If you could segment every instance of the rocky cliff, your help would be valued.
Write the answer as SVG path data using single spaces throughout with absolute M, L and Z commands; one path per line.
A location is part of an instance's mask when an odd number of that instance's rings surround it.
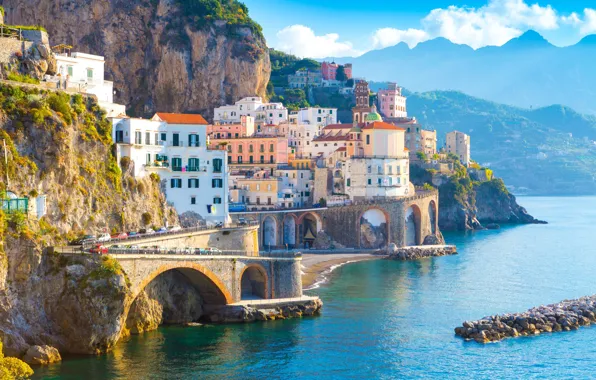
M 116 102 L 126 104 L 130 113 L 137 115 L 149 115 L 156 111 L 179 112 L 198 112 L 211 115 L 214 107 L 232 103 L 242 97 L 256 95 L 265 96 L 270 74 L 270 63 L 265 41 L 258 26 L 248 18 L 247 8 L 232 0 L 214 11 L 203 5 L 204 1 L 154 0 L 105 1 L 101 0 L 77 0 L 66 2 L 55 2 L 47 0 L 3 0 L 7 23 L 42 26 L 48 30 L 52 44 L 66 43 L 74 46 L 73 50 L 103 55 L 106 61 L 106 79 L 113 80 L 116 93 Z
M 493 177 L 492 172 L 487 176 L 486 171 L 470 171 L 456 162 L 454 171 L 450 174 L 440 173 L 433 169 L 422 168 L 419 164 L 412 164 L 410 173 L 412 182 L 419 186 L 438 185 L 439 193 L 439 226 L 442 231 L 465 230 L 475 230 L 489 228 L 496 228 L 501 224 L 521 224 L 546 223 L 536 219 L 517 203 L 516 197 L 508 191 L 502 179 Z M 484 173 L 481 177 L 477 172 Z
M 0 334 L 6 354 L 21 356 L 32 346 L 55 345 L 61 352 L 84 353 L 106 352 L 117 342 L 124 325 L 124 306 L 132 302 L 126 277 L 117 262 L 106 257 L 54 254 L 46 247 L 54 245 L 64 245 L 68 239 L 78 234 L 137 229 L 149 222 L 161 226 L 166 220 L 177 224 L 177 214 L 166 203 L 155 178 L 137 180 L 121 170 L 112 153 L 111 126 L 93 99 L 75 95 L 42 91 L 36 88 L 0 85 L 0 139 L 5 141 L 8 153 L 8 165 L 0 161 L 1 195 L 7 190 L 32 203 L 39 197 L 46 198 L 46 214 L 40 220 L 35 213 L 0 211 Z

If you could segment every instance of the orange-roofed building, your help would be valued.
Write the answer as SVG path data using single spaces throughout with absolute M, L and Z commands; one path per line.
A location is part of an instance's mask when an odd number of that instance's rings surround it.
M 167 123 L 170 125 L 207 125 L 208 123 L 202 115 L 198 114 L 191 114 L 171 113 L 167 113 L 157 112 L 151 120 L 158 121 L 162 121 Z

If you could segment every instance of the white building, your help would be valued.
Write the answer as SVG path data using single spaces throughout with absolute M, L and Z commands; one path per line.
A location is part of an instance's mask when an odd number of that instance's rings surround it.
M 207 123 L 201 115 L 161 113 L 156 113 L 152 119 L 114 118 L 112 136 L 117 145 L 117 158 L 119 163 L 122 157 L 130 157 L 134 176 L 141 177 L 156 173 L 160 176 L 167 200 L 175 207 L 179 214 L 189 211 L 197 213 L 209 224 L 228 221 L 228 195 L 227 154 L 226 150 L 209 150 L 207 142 Z
M 313 139 L 319 136 L 319 127 L 312 124 L 290 124 L 289 127 L 288 142 L 288 146 L 294 148 L 295 156 L 302 158 L 312 158 L 314 144 L 312 143 Z
M 284 197 L 289 198 L 286 194 L 292 194 L 293 204 L 293 208 L 300 208 L 310 206 L 312 203 L 311 193 L 313 190 L 313 185 L 314 183 L 312 171 L 309 169 L 296 169 L 287 167 L 289 168 L 283 168 L 276 170 L 274 175 L 282 180 L 281 188 L 280 190 Z
M 463 165 L 467 166 L 471 163 L 470 145 L 470 136 L 464 133 L 456 131 L 453 131 L 446 134 L 446 148 L 447 152 L 457 155 Z
M 58 75 L 51 77 L 46 77 L 46 81 L 57 84 L 55 86 L 67 90 L 96 95 L 100 106 L 106 111 L 108 117 L 113 117 L 121 114 L 125 114 L 125 106 L 113 102 L 114 93 L 113 82 L 104 79 L 104 73 L 105 61 L 103 56 L 89 54 L 78 52 L 70 53 L 56 54 L 57 67 Z
M 327 108 L 311 107 L 309 108 L 304 108 L 297 111 L 291 113 L 290 118 L 290 124 L 309 124 L 316 125 L 322 128 L 328 125 L 337 123 L 337 108 Z
M 252 116 L 257 124 L 270 124 L 277 125 L 284 121 L 288 121 L 288 110 L 284 107 L 282 103 L 263 103 L 262 97 L 247 97 L 238 101 L 233 105 L 222 106 L 214 109 L 214 122 L 224 124 L 239 124 L 241 116 Z
M 382 121 L 381 117 L 373 108 L 373 112 L 369 113 L 366 117 L 362 132 L 363 155 L 354 155 L 347 159 L 343 167 L 345 183 L 345 191 L 351 200 L 368 200 L 391 197 L 399 197 L 414 194 L 410 188 L 409 175 L 409 156 L 404 144 L 405 129 Z

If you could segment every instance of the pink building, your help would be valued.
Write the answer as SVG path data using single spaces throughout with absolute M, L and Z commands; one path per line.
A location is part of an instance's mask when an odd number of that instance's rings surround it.
M 246 165 L 263 164 L 268 166 L 287 165 L 288 161 L 288 139 L 277 137 L 242 137 L 238 138 L 225 138 L 219 139 L 215 138 L 211 139 L 210 147 L 213 149 L 225 145 L 228 152 L 228 164 L 233 165 Z
M 388 88 L 386 89 L 379 90 L 377 96 L 378 108 L 383 117 L 388 118 L 407 118 L 406 99 L 402 94 L 402 89 L 394 83 L 389 83 Z
M 323 80 L 336 80 L 336 76 L 339 65 L 334 62 L 328 63 L 330 62 L 323 62 L 321 66 L 321 71 Z M 352 78 L 352 64 L 344 64 L 344 71 L 348 80 Z
M 207 125 L 207 136 L 213 139 L 216 138 L 230 138 L 249 137 L 254 135 L 255 129 L 254 118 L 247 116 L 241 116 L 241 124 L 225 124 Z

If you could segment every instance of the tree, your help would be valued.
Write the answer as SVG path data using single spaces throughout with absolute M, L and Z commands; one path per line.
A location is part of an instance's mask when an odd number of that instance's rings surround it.
M 427 159 L 427 155 L 424 152 L 420 151 L 416 153 L 417 156 L 419 160 L 424 161 L 428 160 Z
M 343 65 L 339 65 L 337 70 L 336 73 L 336 80 L 341 81 L 345 81 L 348 79 L 346 73 L 345 74 L 345 69 Z

